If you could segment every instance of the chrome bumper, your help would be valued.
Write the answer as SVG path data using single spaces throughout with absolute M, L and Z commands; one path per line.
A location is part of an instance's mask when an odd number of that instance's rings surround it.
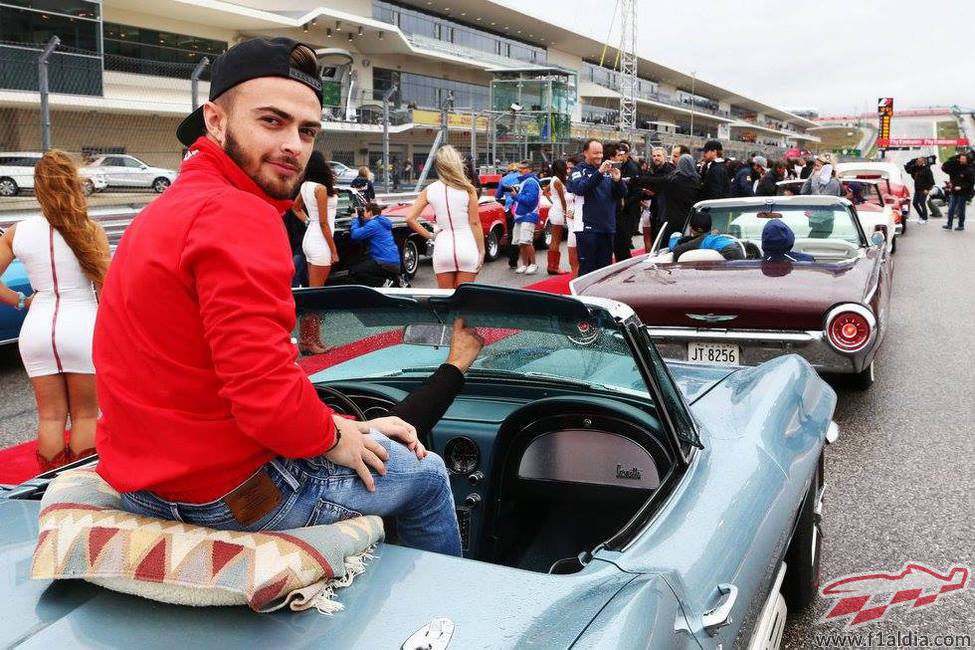
M 663 358 L 687 361 L 687 343 L 692 342 L 732 343 L 738 345 L 741 351 L 741 365 L 751 366 L 760 364 L 786 354 L 802 355 L 818 372 L 850 374 L 858 373 L 868 366 L 873 356 L 875 344 L 868 345 L 865 349 L 853 354 L 840 353 L 829 344 L 823 331 L 737 330 L 670 327 L 645 327 Z

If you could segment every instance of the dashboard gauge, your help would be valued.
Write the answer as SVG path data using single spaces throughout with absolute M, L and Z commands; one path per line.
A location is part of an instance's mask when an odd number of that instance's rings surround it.
M 459 474 L 467 474 L 475 470 L 478 466 L 480 458 L 479 450 L 475 442 L 469 438 L 465 437 L 454 437 L 448 441 L 444 449 L 444 458 L 446 466 L 451 472 Z

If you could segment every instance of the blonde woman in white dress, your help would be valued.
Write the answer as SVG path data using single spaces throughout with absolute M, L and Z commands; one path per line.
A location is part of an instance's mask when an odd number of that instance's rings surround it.
M 18 340 L 20 353 L 35 395 L 39 418 L 37 460 L 42 472 L 94 453 L 94 439 L 98 410 L 92 354 L 92 340 L 97 307 L 97 295 L 108 267 L 110 248 L 103 228 L 89 218 L 77 168 L 64 152 L 53 150 L 45 154 L 35 166 L 35 193 L 43 215 L 26 219 L 10 227 L 0 238 L 0 275 L 16 257 L 23 263 L 34 292 L 30 297 L 11 290 L 0 282 L 0 301 L 19 309 L 28 309 Z M 69 416 L 71 424 L 69 442 L 65 447 L 65 431 Z
M 454 147 L 448 145 L 440 148 L 435 158 L 435 164 L 438 180 L 428 186 L 419 194 L 407 217 L 407 222 L 414 231 L 427 239 L 434 238 L 433 265 L 439 287 L 452 289 L 466 282 L 473 282 L 484 261 L 484 235 L 478 211 L 477 191 L 465 175 L 463 158 Z M 427 206 L 432 204 L 436 219 L 435 234 L 431 234 L 418 221 L 420 215 Z

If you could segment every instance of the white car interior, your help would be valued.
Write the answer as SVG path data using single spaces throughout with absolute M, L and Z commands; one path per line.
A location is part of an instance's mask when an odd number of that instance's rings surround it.
M 864 255 L 868 244 L 876 244 L 871 237 L 874 233 L 862 231 L 868 226 L 857 222 L 848 200 L 823 197 L 781 197 L 772 202 L 761 202 L 749 199 L 740 201 L 726 200 L 706 202 L 695 207 L 699 211 L 708 211 L 712 220 L 712 234 L 720 234 L 733 239 L 741 246 L 744 259 L 731 262 L 761 259 L 764 254 L 762 247 L 762 231 L 770 219 L 781 219 L 794 233 L 795 239 L 791 250 L 811 255 L 819 262 L 837 262 L 854 259 Z M 719 251 L 711 249 L 695 249 L 682 253 L 676 263 L 681 264 L 728 261 Z M 676 232 L 660 243 L 660 248 L 647 259 L 651 264 L 674 263 L 668 242 L 677 237 L 689 235 L 689 228 L 681 232 Z

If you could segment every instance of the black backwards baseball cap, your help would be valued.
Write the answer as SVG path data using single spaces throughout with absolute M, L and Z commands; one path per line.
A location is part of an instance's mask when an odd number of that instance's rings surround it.
M 289 78 L 302 83 L 313 90 L 321 103 L 322 99 L 322 81 L 290 66 L 290 57 L 293 50 L 302 44 L 285 36 L 270 39 L 255 38 L 237 44 L 216 58 L 212 63 L 209 101 L 213 101 L 227 91 L 239 84 L 252 79 L 264 77 L 278 77 Z M 190 146 L 206 132 L 202 105 L 183 120 L 177 129 L 177 137 L 183 145 Z

